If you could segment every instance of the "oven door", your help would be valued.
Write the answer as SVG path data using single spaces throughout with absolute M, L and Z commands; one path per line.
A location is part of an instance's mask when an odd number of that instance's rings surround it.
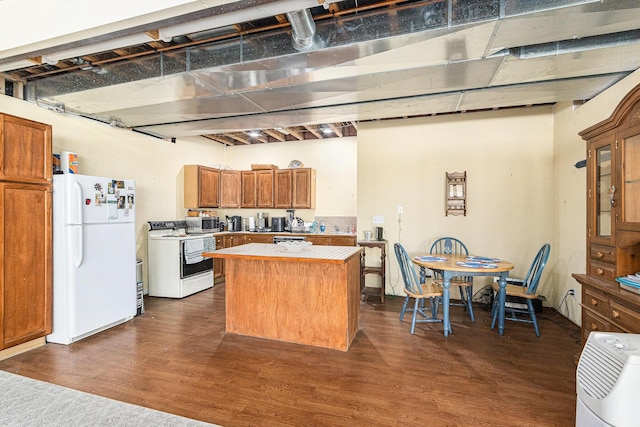
M 196 239 L 182 240 L 180 243 L 180 257 L 181 263 L 180 274 L 180 278 L 183 279 L 213 270 L 213 258 L 203 258 L 202 253 L 205 249 L 198 249 L 204 247 L 204 238 L 200 239 Z

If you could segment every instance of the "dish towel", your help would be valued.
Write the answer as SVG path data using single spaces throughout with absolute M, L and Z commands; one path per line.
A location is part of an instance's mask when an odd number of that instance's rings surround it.
M 186 264 L 193 264 L 204 261 L 202 254 L 204 250 L 204 239 L 194 239 L 192 240 L 186 240 L 184 243 L 184 255 Z

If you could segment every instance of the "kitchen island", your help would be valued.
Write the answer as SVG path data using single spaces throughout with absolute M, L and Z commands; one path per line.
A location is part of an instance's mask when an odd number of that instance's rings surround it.
M 226 332 L 230 333 L 347 351 L 358 330 L 360 291 L 360 259 L 361 247 L 334 246 L 312 246 L 290 250 L 280 245 L 252 243 L 202 254 L 208 257 L 226 259 Z

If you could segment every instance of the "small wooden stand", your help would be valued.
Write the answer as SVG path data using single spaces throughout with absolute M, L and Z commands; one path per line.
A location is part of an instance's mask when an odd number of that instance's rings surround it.
M 376 240 L 359 240 L 357 245 L 365 248 L 361 254 L 361 291 L 363 300 L 369 295 L 379 296 L 381 303 L 384 303 L 385 292 L 386 251 L 387 240 L 380 241 Z M 365 260 L 366 252 L 366 248 L 378 248 L 380 251 L 380 266 L 367 266 Z M 381 288 L 367 287 L 365 283 L 365 276 L 368 274 L 372 274 L 379 275 L 381 279 Z

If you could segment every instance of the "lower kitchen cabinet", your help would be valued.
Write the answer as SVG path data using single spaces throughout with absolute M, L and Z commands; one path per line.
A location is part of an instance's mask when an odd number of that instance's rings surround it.
M 50 185 L 43 185 L 0 182 L 0 239 L 3 255 L 0 259 L 0 318 L 0 350 L 15 346 L 39 338 L 43 338 L 52 331 L 52 191 Z
M 224 259 L 214 259 L 214 283 L 220 282 L 224 280 Z M 216 249 L 220 249 L 224 248 L 224 240 L 223 236 L 219 235 L 220 236 L 215 236 L 216 244 Z

